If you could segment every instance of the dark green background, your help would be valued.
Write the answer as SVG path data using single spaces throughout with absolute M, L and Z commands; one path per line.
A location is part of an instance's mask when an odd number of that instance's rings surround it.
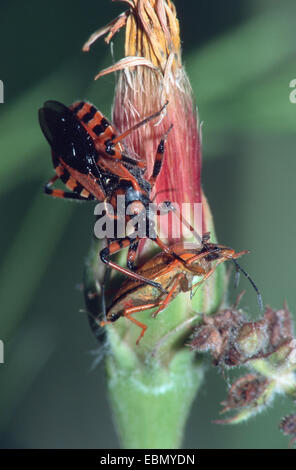
M 22 448 L 114 448 L 118 446 L 106 399 L 102 363 L 92 370 L 92 351 L 99 347 L 89 330 L 81 289 L 83 266 L 93 232 L 93 206 L 50 199 L 42 194 L 42 186 L 53 174 L 49 149 L 38 127 L 37 110 L 46 99 L 56 99 L 69 104 L 78 98 L 88 98 L 109 116 L 115 79 L 110 75 L 93 84 L 93 75 L 111 63 L 110 49 L 100 40 L 88 55 L 81 52 L 81 46 L 90 33 L 110 20 L 125 7 L 121 4 L 111 4 L 110 0 L 90 1 L 1 1 L 0 5 L 0 76 L 5 86 L 5 103 L 0 105 L 1 237 L 0 300 L 0 338 L 5 341 L 5 364 L 0 366 L 0 425 L 1 447 Z M 295 7 L 292 0 L 279 3 L 274 0 L 180 1 L 175 2 L 178 9 L 182 32 L 184 60 L 196 97 L 203 126 L 203 186 L 211 204 L 219 240 L 239 250 L 250 249 L 253 254 L 243 259 L 243 265 L 254 278 L 262 292 L 265 302 L 280 309 L 285 298 L 293 312 L 296 304 L 295 273 L 295 186 L 296 106 L 289 102 L 289 83 L 296 75 Z M 218 416 L 219 404 L 226 396 L 226 382 L 209 363 L 206 381 L 194 404 L 186 433 L 185 447 L 216 448 L 286 448 L 288 440 L 277 429 L 279 419 L 293 407 L 283 396 L 276 399 L 272 408 L 245 424 L 231 427 L 210 424 Z M 248 290 L 242 304 L 254 320 L 258 314 L 255 294 L 243 278 L 240 285 Z M 123 35 L 115 39 L 115 58 L 121 58 Z

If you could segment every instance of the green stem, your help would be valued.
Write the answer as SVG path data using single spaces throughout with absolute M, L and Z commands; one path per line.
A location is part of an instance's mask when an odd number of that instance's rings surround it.
M 191 352 L 183 350 L 175 355 L 168 368 L 164 368 L 157 363 L 140 366 L 135 359 L 134 368 L 130 361 L 127 368 L 115 354 L 108 357 L 106 363 L 108 378 L 108 391 L 114 419 L 122 447 L 127 448 L 179 448 L 181 444 L 184 428 L 192 402 L 202 381 L 203 375 L 203 367 L 197 365 Z

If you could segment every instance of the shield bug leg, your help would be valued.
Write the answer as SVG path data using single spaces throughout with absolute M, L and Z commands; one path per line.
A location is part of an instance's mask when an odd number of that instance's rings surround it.
M 139 246 L 139 241 L 136 241 L 129 246 L 128 250 L 127 261 L 127 265 L 128 269 L 133 270 L 137 269 L 136 268 L 135 262 L 137 254 L 138 244 Z
M 45 184 L 44 189 L 44 193 L 53 197 L 59 198 L 63 198 L 79 200 L 94 199 L 92 195 L 86 191 L 85 190 L 86 197 L 81 194 L 76 193 L 73 191 L 66 191 L 59 189 L 52 188 L 52 187 L 55 182 L 55 181 L 59 179 L 59 175 L 56 175 L 48 181 L 49 182 Z
M 152 189 L 160 172 L 162 167 L 164 154 L 165 146 L 166 141 L 169 133 L 173 127 L 173 123 L 171 125 L 165 134 L 162 138 L 158 146 L 156 155 L 153 168 L 152 174 L 148 181 L 149 181 Z

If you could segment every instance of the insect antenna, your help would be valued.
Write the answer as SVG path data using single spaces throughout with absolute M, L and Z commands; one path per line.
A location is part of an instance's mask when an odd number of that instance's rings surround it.
M 252 278 L 250 276 L 240 265 L 235 259 L 232 259 L 233 262 L 235 266 L 236 271 L 236 275 L 235 284 L 236 286 L 239 279 L 239 273 L 241 272 L 249 281 L 256 292 L 257 293 L 257 297 L 260 310 L 262 311 L 263 309 L 263 302 L 261 294 L 258 289 Z
M 157 196 L 161 194 L 161 193 L 170 192 L 168 191 L 173 192 L 177 192 L 177 190 L 173 188 L 167 188 L 157 191 L 153 197 L 151 201 L 152 202 L 154 202 L 156 200 Z

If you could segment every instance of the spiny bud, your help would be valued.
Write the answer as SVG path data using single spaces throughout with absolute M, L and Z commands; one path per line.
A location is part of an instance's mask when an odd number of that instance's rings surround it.
M 273 391 L 272 387 L 270 387 L 270 381 L 265 377 L 258 374 L 248 374 L 236 380 L 228 391 L 228 397 L 226 401 L 221 403 L 224 407 L 221 412 L 221 414 L 232 410 L 241 410 L 234 416 L 224 420 L 216 420 L 215 423 L 220 424 L 237 423 L 246 419 L 260 411 L 265 407 L 272 397 Z
M 292 447 L 293 445 L 296 441 L 296 414 L 290 414 L 282 419 L 280 424 L 279 427 L 283 434 L 288 436 L 292 436 L 292 439 L 290 440 L 289 447 Z
M 226 364 L 227 362 L 226 357 L 233 344 L 233 340 L 237 335 L 238 329 L 245 319 L 241 312 L 234 309 L 228 308 L 217 313 L 217 314 L 210 316 L 203 316 L 203 322 L 194 330 L 191 342 L 187 345 L 194 351 L 210 351 L 214 360 L 214 364 Z
M 230 308 L 219 312 L 211 317 L 203 317 L 203 323 L 195 329 L 189 346 L 194 350 L 199 351 L 210 351 L 214 360 L 215 364 L 223 365 L 231 367 L 248 363 L 260 359 L 264 359 L 274 366 L 280 366 L 287 367 L 289 362 L 293 362 L 293 355 L 295 355 L 295 342 L 293 336 L 291 315 L 286 306 L 281 310 L 275 311 L 267 307 L 263 318 L 256 322 L 248 322 L 245 315 L 233 308 Z

